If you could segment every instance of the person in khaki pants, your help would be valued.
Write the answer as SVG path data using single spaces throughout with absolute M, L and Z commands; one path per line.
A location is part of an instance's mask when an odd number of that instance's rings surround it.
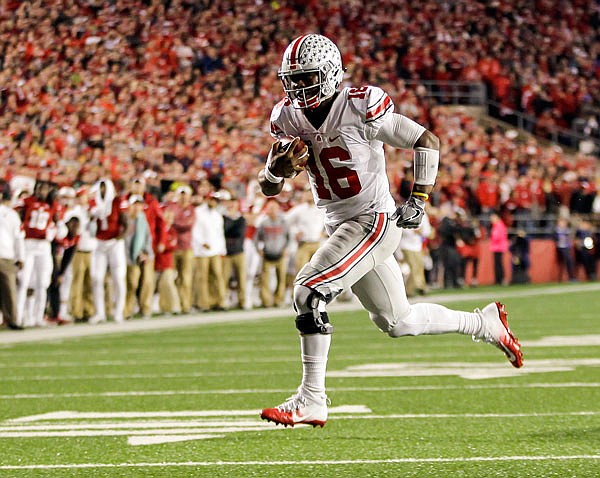
M 296 275 L 304 265 L 309 262 L 313 255 L 319 247 L 324 234 L 324 213 L 322 209 L 317 208 L 314 202 L 312 193 L 309 189 L 302 192 L 301 201 L 286 213 L 286 219 L 290 228 L 291 235 L 297 241 L 298 247 L 295 257 L 294 265 L 296 269 Z
M 181 305 L 179 295 L 175 284 L 176 272 L 174 266 L 174 260 L 173 253 L 177 246 L 177 231 L 173 228 L 174 211 L 168 207 L 163 210 L 163 215 L 166 230 L 165 247 L 164 252 L 157 252 L 155 260 L 155 269 L 158 275 L 157 279 L 159 298 L 159 306 L 161 313 L 168 313 L 177 314 L 181 312 Z
M 2 193 L 0 208 L 0 309 L 2 313 L 2 322 L 9 328 L 17 330 L 22 328 L 17 312 L 17 287 L 16 278 L 18 269 L 22 267 L 25 253 L 24 242 L 24 235 L 21 229 L 21 221 L 18 214 L 9 206 L 10 196 L 10 191 L 7 183 L 1 182 L 0 186 Z
M 279 202 L 270 199 L 265 206 L 265 217 L 258 223 L 255 239 L 262 258 L 262 266 L 260 282 L 260 296 L 263 307 L 281 306 L 284 300 L 286 288 L 287 258 L 287 249 L 289 242 L 289 227 L 280 209 Z M 270 285 L 271 279 L 271 272 L 274 268 L 278 282 L 274 293 L 271 289 Z
M 191 232 L 195 222 L 195 208 L 191 201 L 192 195 L 192 189 L 186 185 L 181 185 L 175 191 L 175 196 L 178 202 L 168 205 L 174 214 L 173 227 L 177 235 L 177 245 L 173 254 L 176 273 L 176 279 L 175 283 L 177 288 L 181 305 L 181 313 L 187 313 L 190 311 L 192 303 L 192 290 L 193 276 L 194 256 L 191 244 L 192 233 Z
M 195 209 L 196 219 L 192 233 L 192 246 L 194 253 L 194 264 L 195 268 L 194 283 L 195 288 L 194 301 L 195 307 L 201 311 L 206 311 L 211 309 L 220 310 L 225 309 L 225 284 L 223 274 L 223 257 L 226 253 L 226 249 L 222 214 L 217 209 L 218 201 L 222 198 L 221 193 L 215 192 L 209 194 L 205 201 Z
M 408 297 L 412 297 L 418 294 L 425 294 L 427 291 L 427 285 L 425 277 L 423 244 L 425 240 L 431 236 L 432 230 L 429 220 L 428 215 L 424 214 L 420 227 L 416 229 L 408 229 L 404 230 L 399 244 L 399 248 L 402 254 L 404 260 L 408 265 L 410 269 L 410 273 L 405 281 L 405 289 Z
M 136 300 L 137 302 L 137 291 L 140 284 L 140 278 L 144 268 L 150 267 L 154 268 L 153 261 L 152 238 L 144 210 L 144 200 L 142 196 L 132 195 L 129 198 L 129 209 L 128 213 L 129 217 L 128 226 L 125 236 L 125 241 L 127 260 L 127 290 L 124 316 L 129 317 L 133 316 Z M 145 308 L 145 301 L 140 300 L 140 310 L 144 318 L 149 318 L 152 311 Z
M 140 277 L 138 278 L 139 300 L 140 308 L 144 317 L 150 316 L 152 312 L 154 292 L 155 292 L 155 274 L 154 259 L 155 253 L 164 251 L 165 245 L 165 226 L 160 205 L 156 198 L 150 192 L 146 190 L 146 180 L 142 177 L 135 177 L 130 186 L 130 193 L 128 197 L 135 196 L 140 196 L 143 200 L 143 211 L 146 217 L 151 238 L 152 249 L 153 253 L 148 255 L 140 266 Z
M 91 260 L 93 252 L 96 246 L 95 232 L 92 230 L 95 225 L 91 220 L 90 214 L 89 197 L 89 192 L 87 187 L 83 186 L 76 190 L 75 204 L 72 209 L 70 215 L 79 219 L 79 238 L 72 262 L 72 277 L 71 288 L 69 298 L 69 308 L 70 314 L 76 322 L 94 316 L 94 309 L 91 272 Z

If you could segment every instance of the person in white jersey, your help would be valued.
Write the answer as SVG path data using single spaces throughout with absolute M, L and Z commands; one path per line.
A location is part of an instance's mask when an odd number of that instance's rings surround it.
M 280 192 L 286 178 L 291 178 L 303 167 L 300 160 L 308 155 L 306 169 L 316 205 L 325 210 L 325 225 L 329 237 L 299 272 L 294 283 L 293 299 L 300 339 L 303 370 L 302 382 L 295 393 L 280 405 L 262 410 L 261 418 L 286 426 L 298 423 L 322 426 L 327 422 L 327 397 L 325 391 L 326 366 L 333 328 L 324 306 L 344 290 L 350 288 L 360 301 L 377 327 L 392 337 L 429 334 L 460 333 L 491 344 L 503 351 L 513 366 L 522 367 L 521 345 L 509 329 L 504 305 L 494 302 L 472 312 L 454 311 L 438 304 L 422 303 L 411 305 L 407 300 L 401 272 L 393 254 L 398 246 L 403 228 L 418 228 L 424 213 L 424 206 L 434 185 L 438 171 L 440 143 L 438 137 L 410 119 L 394 112 L 393 100 L 381 89 L 373 86 L 339 88 L 344 72 L 340 51 L 330 39 L 316 34 L 307 34 L 293 40 L 284 53 L 279 73 L 286 95 L 274 108 L 271 115 L 271 133 L 275 140 L 268 155 L 265 168 L 257 176 L 264 195 L 273 196 Z M 389 190 L 383 147 L 384 143 L 397 148 L 412 149 L 414 153 L 414 184 L 410 198 L 397 209 Z M 308 146 L 300 151 L 300 139 Z M 294 137 L 293 142 L 281 141 L 290 136 Z

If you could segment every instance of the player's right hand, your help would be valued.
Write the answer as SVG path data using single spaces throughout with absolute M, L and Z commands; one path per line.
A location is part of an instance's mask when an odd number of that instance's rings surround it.
M 299 137 L 292 138 L 274 142 L 270 150 L 267 160 L 267 166 L 272 174 L 277 177 L 292 178 L 301 172 L 304 168 L 308 159 L 308 147 L 303 143 Z
M 397 227 L 409 229 L 416 229 L 420 227 L 424 214 L 425 202 L 412 196 L 407 200 L 407 202 L 398 207 L 391 220 L 396 220 Z

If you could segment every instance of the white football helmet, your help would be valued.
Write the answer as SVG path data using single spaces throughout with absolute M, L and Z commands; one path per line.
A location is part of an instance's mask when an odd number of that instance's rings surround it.
M 292 41 L 285 51 L 278 75 L 283 84 L 284 90 L 294 108 L 316 108 L 326 99 L 332 97 L 342 82 L 344 71 L 340 51 L 334 43 L 326 37 L 316 34 L 307 34 L 299 37 Z

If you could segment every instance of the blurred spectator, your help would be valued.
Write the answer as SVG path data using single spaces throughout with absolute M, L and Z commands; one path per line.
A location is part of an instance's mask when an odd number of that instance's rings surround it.
M 154 269 L 154 254 L 152 246 L 152 237 L 146 215 L 144 209 L 145 202 L 143 196 L 131 194 L 128 200 L 129 204 L 127 228 L 124 236 L 127 261 L 127 289 L 124 316 L 131 319 L 136 310 L 138 288 L 141 289 L 140 277 L 149 262 Z M 139 310 L 143 318 L 147 319 L 151 317 L 152 309 L 152 301 L 149 305 L 146 300 L 142 300 L 142 296 L 140 294 L 139 306 Z
M 555 227 L 554 233 L 554 237 L 556 245 L 559 267 L 559 281 L 561 281 L 565 271 L 566 270 L 569 281 L 573 281 L 576 279 L 575 272 L 575 268 L 573 256 L 573 237 L 574 233 L 569 224 L 568 220 L 564 218 L 559 218 Z
M 235 291 L 237 296 L 237 307 L 244 309 L 249 308 L 250 304 L 246 304 L 246 284 L 247 280 L 246 267 L 246 259 L 244 255 L 244 241 L 246 233 L 246 220 L 240 211 L 239 201 L 227 191 L 224 198 L 225 211 L 224 216 L 224 233 L 227 252 L 223 264 L 223 275 L 227 286 Z
M 511 284 L 525 284 L 530 282 L 529 272 L 530 262 L 530 241 L 525 230 L 523 229 L 519 229 L 515 237 L 513 237 L 510 243 L 509 249 L 511 253 L 512 272 L 511 279 Z
M 408 276 L 405 281 L 405 286 L 407 297 L 414 297 L 416 294 L 423 295 L 427 292 L 427 285 L 425 277 L 424 256 L 424 243 L 430 237 L 432 230 L 428 215 L 424 214 L 421 225 L 418 229 L 406 229 L 402 231 L 402 235 L 399 246 L 404 260 L 408 265 L 410 271 Z
M 289 227 L 290 237 L 293 237 L 297 243 L 297 250 L 295 257 L 294 265 L 296 273 L 309 261 L 318 248 L 324 235 L 324 213 L 322 209 L 317 208 L 314 202 L 311 190 L 309 189 L 302 192 L 300 201 L 288 211 L 285 215 Z
M 192 232 L 192 247 L 195 259 L 194 294 L 196 308 L 203 312 L 211 309 L 220 310 L 225 310 L 225 283 L 223 273 L 223 257 L 226 253 L 226 248 L 222 215 L 216 207 L 220 197 L 216 192 L 210 192 L 202 204 L 195 207 L 195 220 Z
M 287 249 L 290 239 L 289 227 L 281 211 L 281 207 L 277 201 L 269 200 L 265 206 L 265 216 L 257 226 L 255 240 L 259 252 L 262 258 L 262 266 L 260 278 L 260 298 L 263 307 L 278 307 L 283 305 L 286 290 L 287 256 Z M 275 293 L 271 288 L 271 273 L 275 270 L 276 282 Z
M 53 321 L 60 325 L 69 323 L 73 320 L 68 311 L 69 298 L 72 284 L 72 262 L 79 238 L 79 219 L 76 217 L 68 217 L 65 222 L 66 234 L 62 237 L 58 237 L 52 242 L 53 270 L 51 283 L 48 289 L 48 298 L 50 309 L 48 320 Z
M 94 307 L 92 291 L 91 268 L 91 260 L 92 254 L 96 246 L 95 229 L 95 225 L 90 216 L 88 187 L 80 187 L 76 192 L 75 204 L 70 213 L 71 217 L 76 217 L 79 222 L 79 238 L 72 262 L 72 279 L 70 295 L 70 309 L 71 315 L 75 321 L 88 319 L 94 315 Z
M 11 194 L 7 183 L 1 181 L 0 224 L 0 309 L 2 313 L 2 322 L 10 329 L 20 329 L 21 321 L 17 314 L 17 284 L 16 279 L 17 271 L 22 267 L 25 253 L 23 233 L 21 229 L 21 221 L 18 214 L 10 207 Z
M 457 248 L 462 260 L 461 266 L 463 282 L 468 285 L 474 287 L 478 285 L 478 269 L 480 252 L 480 241 L 482 237 L 482 229 L 477 219 L 469 218 L 466 214 L 462 214 L 459 220 L 459 230 L 457 244 Z M 467 269 L 469 264 L 471 264 L 471 275 L 470 282 L 467 284 L 466 279 Z
M 596 256 L 597 240 L 592 225 L 587 220 L 581 220 L 578 225 L 575 232 L 575 239 L 574 243 L 575 247 L 575 255 L 576 263 L 582 266 L 586 276 L 587 280 L 592 281 L 596 279 Z
M 247 224 L 244 242 L 244 252 L 247 276 L 246 289 L 246 297 L 245 302 L 248 309 L 258 304 L 258 293 L 256 293 L 255 283 L 260 273 L 261 264 L 262 260 L 257 248 L 255 240 L 256 234 L 256 225 L 260 218 L 259 214 L 252 211 L 256 210 L 253 207 L 244 214 Z
M 195 221 L 195 208 L 191 201 L 192 189 L 186 185 L 181 185 L 175 190 L 176 198 L 176 202 L 168 206 L 174 211 L 173 227 L 177 234 L 177 246 L 174 252 L 174 259 L 177 278 L 176 284 L 181 304 L 181 313 L 187 313 L 190 311 L 192 303 L 192 284 L 193 276 L 194 254 L 192 250 L 192 231 Z
M 66 186 L 59 189 L 57 193 L 57 233 L 51 244 L 53 263 L 53 269 L 51 283 L 48 289 L 48 299 L 49 311 L 47 319 L 60 325 L 66 324 L 72 321 L 68 308 L 72 279 L 72 261 L 79 238 L 79 219 L 71 215 L 75 198 L 75 191 L 72 187 Z
M 503 262 L 505 253 L 508 252 L 509 248 L 508 232 L 505 224 L 497 213 L 493 213 L 490 217 L 491 224 L 490 239 L 490 250 L 493 254 L 494 262 L 494 278 L 496 286 L 504 284 L 505 277 L 504 262 Z
M 181 305 L 178 291 L 175 283 L 176 275 L 176 271 L 174 265 L 174 252 L 176 249 L 178 241 L 178 235 L 176 230 L 173 226 L 174 212 L 172 208 L 167 207 L 162 214 L 165 230 L 164 249 L 160 252 L 156 252 L 155 264 L 155 268 L 158 274 L 157 280 L 157 284 L 159 299 L 159 308 L 161 313 L 177 314 L 181 312 Z
M 442 220 L 438 227 L 438 232 L 440 239 L 440 256 L 443 267 L 443 283 L 445 288 L 459 288 L 463 286 L 462 281 L 462 262 L 461 257 L 457 249 L 457 242 L 460 232 L 460 227 L 457 221 L 457 214 L 454 209 L 450 209 L 447 214 Z
M 95 183 L 93 190 L 94 194 L 93 205 L 90 212 L 96 223 L 96 246 L 93 252 L 91 265 L 93 294 L 95 315 L 89 319 L 89 323 L 96 324 L 107 320 L 106 311 L 104 282 L 109 269 L 112 281 L 112 295 L 111 301 L 113 306 L 112 315 L 114 322 L 123 322 L 127 288 L 126 284 L 127 264 L 127 256 L 123 237 L 128 227 L 127 214 L 128 203 L 125 197 L 120 194 L 111 180 L 104 178 Z
M 151 236 L 152 254 L 149 254 L 142 263 L 139 263 L 140 270 L 139 283 L 136 287 L 136 295 L 139 295 L 140 311 L 144 317 L 149 317 L 152 311 L 155 286 L 155 271 L 154 262 L 156 254 L 164 251 L 166 231 L 161 209 L 157 199 L 146 189 L 146 180 L 142 177 L 135 177 L 131 184 L 128 198 L 134 195 L 143 197 L 143 209 Z M 128 304 L 126 305 L 127 315 L 131 315 L 130 304 L 131 296 L 128 295 Z M 128 284 L 128 294 L 133 286 L 133 284 Z

